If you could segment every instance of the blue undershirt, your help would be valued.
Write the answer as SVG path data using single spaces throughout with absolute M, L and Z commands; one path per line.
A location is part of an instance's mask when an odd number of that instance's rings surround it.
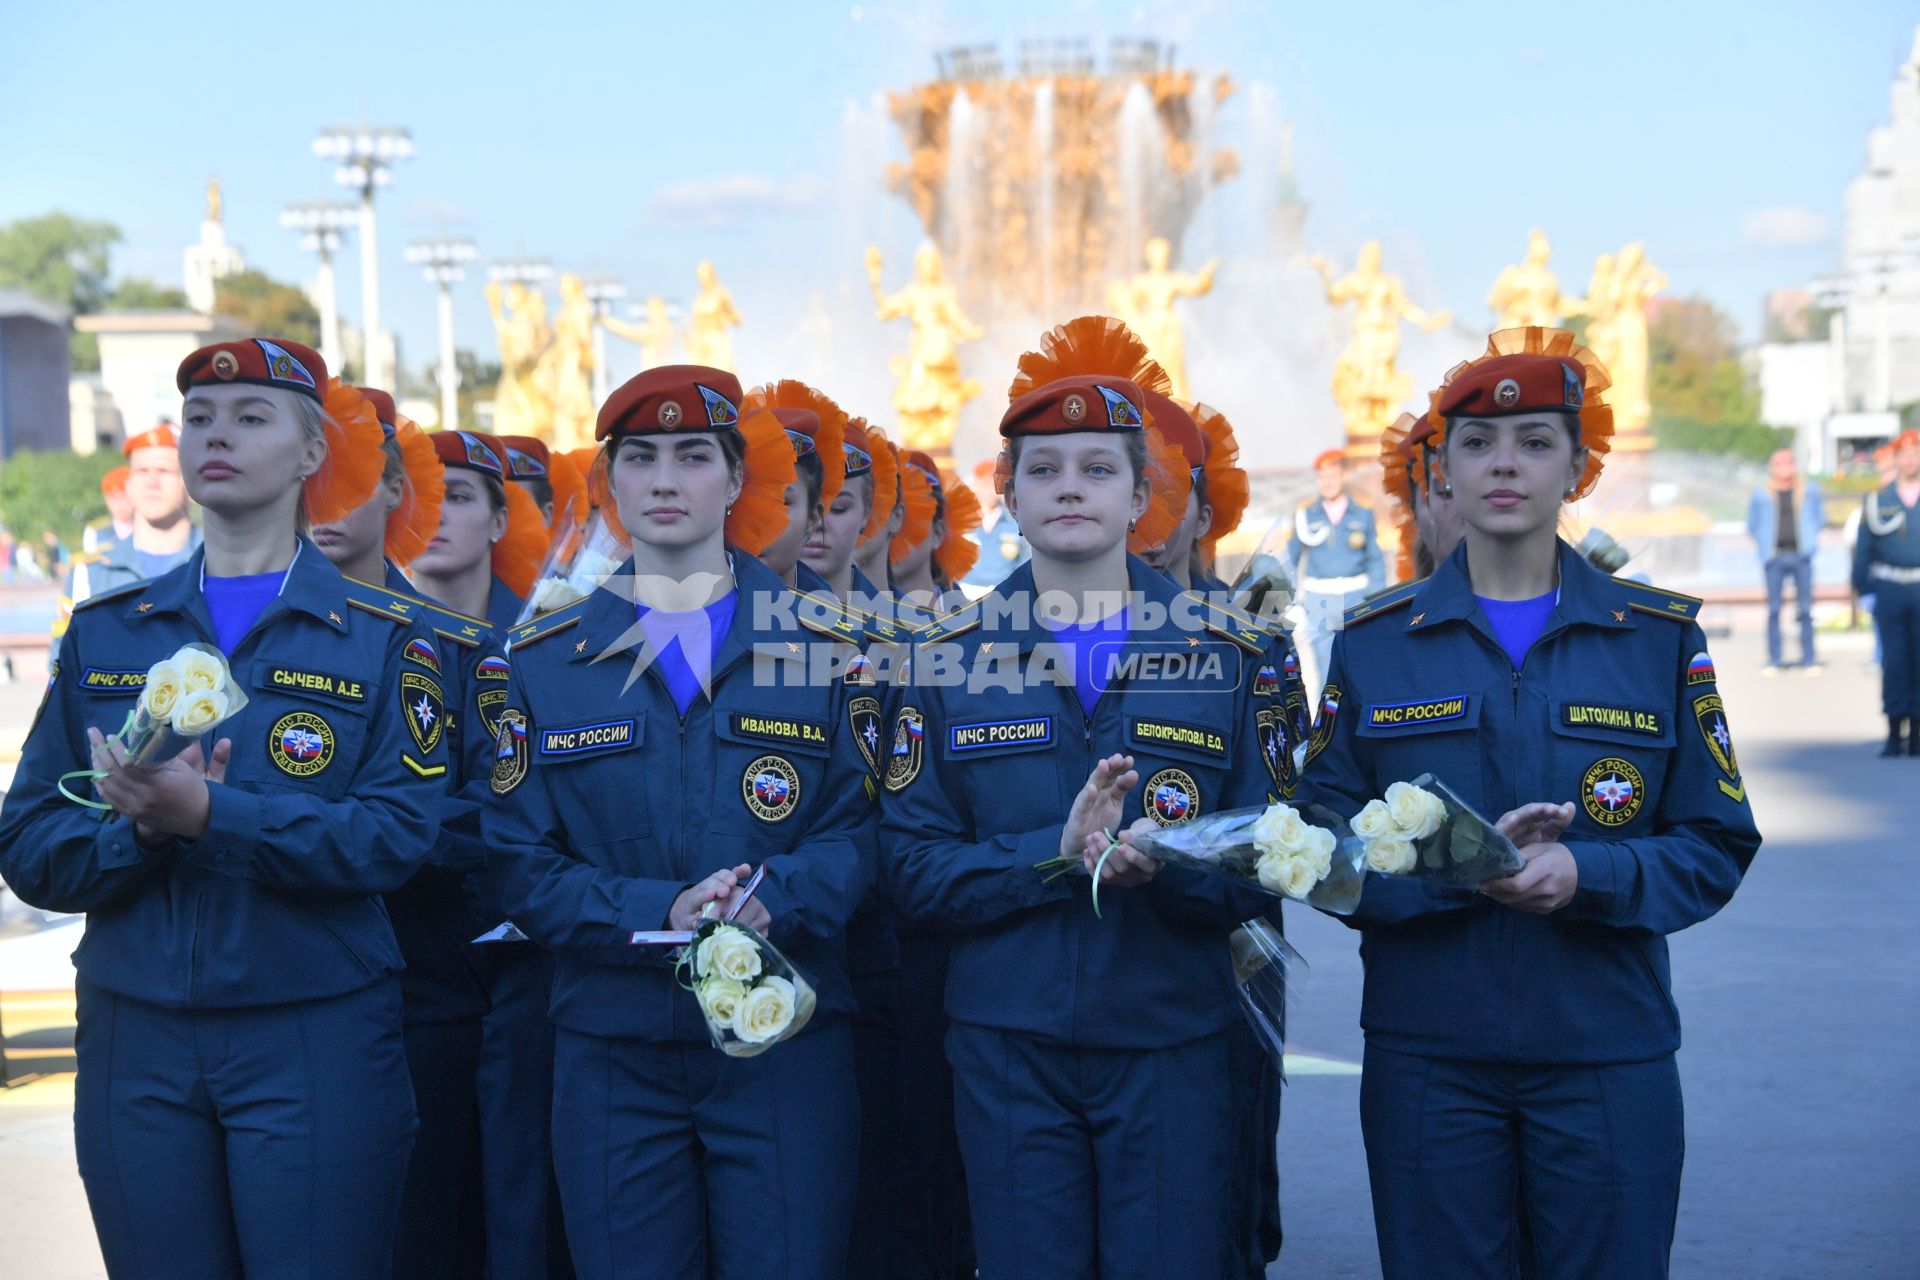
M 152 578 L 160 576 L 184 561 L 186 557 L 187 552 L 169 553 L 155 553 L 137 549 L 135 553 L 139 572 L 143 578 Z
M 278 596 L 287 575 L 286 571 L 225 577 L 204 574 L 202 585 L 204 598 L 213 624 L 216 642 L 221 651 L 229 656 L 254 625 L 270 603 Z
M 1557 602 L 1558 590 L 1534 598 L 1516 601 L 1505 601 L 1476 596 L 1496 638 L 1509 657 L 1516 672 L 1523 666 L 1527 653 L 1545 629 Z
M 665 682 L 679 714 L 683 716 L 710 681 L 712 662 L 732 624 L 738 597 L 737 589 L 699 611 L 671 612 L 636 604 L 636 616 L 653 654 L 653 664 Z
M 1106 688 L 1113 667 L 1130 632 L 1127 610 L 1123 608 L 1109 617 L 1091 623 L 1047 628 L 1056 644 L 1071 652 L 1076 691 L 1085 717 L 1091 721 L 1097 701 Z

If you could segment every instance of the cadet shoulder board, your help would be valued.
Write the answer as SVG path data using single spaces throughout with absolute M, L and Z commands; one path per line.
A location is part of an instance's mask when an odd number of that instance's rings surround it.
M 511 630 L 509 642 L 510 649 L 524 646 L 565 630 L 580 621 L 589 602 L 589 597 L 544 614 Z
M 1628 579 L 1614 578 L 1615 582 L 1627 591 L 1630 606 L 1636 611 L 1683 621 L 1691 621 L 1695 619 L 1703 602 L 1700 598 L 1670 591 Z
M 153 579 L 143 579 L 143 580 L 112 589 L 102 593 L 89 596 L 86 600 L 73 605 L 72 610 L 76 612 L 92 608 L 105 602 L 120 598 L 149 586 Z
M 1350 626 L 1356 623 L 1382 614 L 1409 602 L 1424 583 L 1425 579 L 1417 579 L 1373 594 L 1347 609 L 1344 615 L 1344 624 Z
M 1185 598 L 1200 606 L 1202 613 L 1202 623 L 1207 629 L 1232 641 L 1250 653 L 1259 654 L 1265 651 L 1271 640 L 1271 634 L 1263 624 L 1251 616 L 1208 599 L 1203 595 L 1190 591 L 1182 593 Z

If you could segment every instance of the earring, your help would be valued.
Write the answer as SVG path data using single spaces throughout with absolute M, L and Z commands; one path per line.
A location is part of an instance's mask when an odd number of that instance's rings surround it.
M 1128 531 L 1131 532 L 1135 531 L 1137 524 L 1137 520 L 1130 519 L 1127 526 Z
M 1441 486 L 1439 491 L 1442 497 L 1451 498 L 1453 495 L 1453 487 L 1449 481 Z
M 725 509 L 725 516 L 730 518 L 733 508 L 733 506 L 730 502 Z
M 1575 496 L 1577 486 L 1573 485 L 1569 485 L 1565 492 L 1566 497 L 1571 498 Z

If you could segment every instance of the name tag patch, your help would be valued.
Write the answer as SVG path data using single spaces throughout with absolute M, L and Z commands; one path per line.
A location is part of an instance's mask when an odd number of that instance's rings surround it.
M 273 687 L 297 693 L 304 693 L 351 702 L 365 702 L 366 696 L 363 682 L 340 675 L 282 667 L 269 668 L 267 679 Z
M 1570 728 L 1600 728 L 1655 737 L 1663 736 L 1666 730 L 1661 714 L 1655 710 L 1596 703 L 1569 703 L 1562 704 L 1561 716 L 1563 725 Z
M 637 722 L 631 718 L 576 726 L 544 729 L 540 732 L 538 751 L 541 756 L 564 757 L 629 749 L 638 745 Z
M 801 718 L 760 715 L 734 711 L 729 720 L 734 733 L 746 737 L 782 743 L 807 745 L 823 748 L 828 744 L 827 727 L 824 722 Z
M 121 670 L 90 667 L 83 670 L 80 683 L 83 688 L 105 692 L 137 693 L 143 690 L 147 676 L 147 670 Z
M 1391 704 L 1371 704 L 1367 707 L 1365 723 L 1376 728 L 1391 728 L 1409 725 L 1422 725 L 1464 719 L 1468 713 L 1469 701 L 1466 695 L 1455 695 L 1432 700 Z
M 1227 757 L 1228 749 L 1224 736 L 1217 730 L 1178 722 L 1151 720 L 1134 720 L 1130 727 L 1130 736 L 1136 743 L 1150 745 L 1163 745 L 1197 752 L 1223 760 Z
M 1035 747 L 1050 745 L 1053 740 L 1053 716 L 1041 716 L 1020 719 L 956 724 L 950 726 L 949 751 L 955 753 L 1016 746 Z

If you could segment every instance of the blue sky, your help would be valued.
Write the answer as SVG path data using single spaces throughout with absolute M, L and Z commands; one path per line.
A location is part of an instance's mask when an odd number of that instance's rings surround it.
M 410 126 L 419 153 L 382 197 L 383 305 L 413 364 L 431 361 L 435 343 L 432 291 L 402 259 L 407 240 L 445 227 L 474 237 L 485 256 L 542 255 L 567 268 L 621 276 L 633 292 L 688 296 L 696 259 L 714 257 L 748 314 L 742 357 L 765 330 L 798 325 L 809 296 L 864 294 L 859 248 L 870 237 L 888 248 L 897 276 L 920 232 L 907 206 L 879 189 L 880 168 L 901 154 L 878 95 L 931 76 L 936 48 L 1027 37 L 1156 35 L 1175 44 L 1182 65 L 1229 72 L 1242 87 L 1222 115 L 1223 140 L 1249 146 L 1282 117 L 1295 122 L 1299 179 L 1314 206 L 1308 240 L 1341 260 L 1376 234 L 1415 292 L 1480 325 L 1487 286 L 1536 224 L 1550 231 L 1564 283 L 1579 289 L 1594 255 L 1638 237 L 1681 293 L 1706 293 L 1755 331 L 1763 294 L 1834 265 L 1845 183 L 1862 167 L 1866 131 L 1886 118 L 1889 79 L 1913 46 L 1915 11 L 1885 0 L 1834 3 L 1352 4 L 974 2 L 917 5 L 369 4 L 343 0 L 315 9 L 5 3 L 0 71 L 0 220 L 57 208 L 116 221 L 127 235 L 116 269 L 177 282 L 180 248 L 196 237 L 207 175 L 223 179 L 230 236 L 257 266 L 286 279 L 305 277 L 311 264 L 276 218 L 287 201 L 343 197 L 309 147 L 318 125 L 357 119 Z M 1270 192 L 1245 178 L 1215 191 L 1187 249 L 1231 247 Z M 492 351 L 477 278 L 458 291 L 461 344 Z M 344 312 L 358 315 L 358 274 L 351 244 L 340 276 Z

